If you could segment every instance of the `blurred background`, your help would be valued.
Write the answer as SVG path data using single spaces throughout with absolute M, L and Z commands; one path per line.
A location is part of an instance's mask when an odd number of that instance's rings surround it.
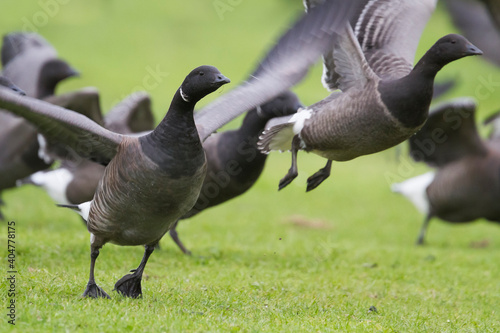
M 118 101 L 133 91 L 144 90 L 151 94 L 157 123 L 164 116 L 174 92 L 191 69 L 202 64 L 215 65 L 233 82 L 200 102 L 201 106 L 236 86 L 252 72 L 261 57 L 270 47 L 277 36 L 286 29 L 301 12 L 303 8 L 301 1 L 181 1 L 142 3 L 130 0 L 115 1 L 111 0 L 102 1 L 54 0 L 26 2 L 4 0 L 2 6 L 5 14 L 0 22 L 0 33 L 23 30 L 37 32 L 46 38 L 59 51 L 59 55 L 80 72 L 82 76 L 62 82 L 58 87 L 58 93 L 74 90 L 86 86 L 94 86 L 100 89 L 102 109 L 107 111 Z M 390 192 L 389 185 L 423 172 L 426 167 L 414 163 L 405 155 L 406 145 L 344 163 L 334 163 L 331 178 L 311 193 L 305 193 L 305 179 L 325 163 L 319 157 L 301 152 L 299 156 L 299 178 L 283 191 L 277 194 L 277 181 L 285 174 L 289 166 L 290 154 L 273 153 L 261 179 L 255 188 L 233 203 L 208 211 L 197 219 L 204 220 L 207 213 L 218 215 L 238 203 L 250 211 L 257 207 L 262 211 L 284 217 L 295 214 L 324 219 L 349 234 L 356 231 L 363 233 L 372 241 L 384 240 L 388 235 L 383 232 L 383 238 L 372 237 L 383 225 L 401 229 L 409 244 L 418 230 L 422 216 L 403 198 Z M 452 79 L 457 81 L 456 88 L 441 99 L 457 96 L 473 96 L 479 101 L 478 122 L 500 108 L 500 86 L 484 84 L 492 79 L 500 81 L 500 70 L 480 57 L 470 57 L 447 65 L 438 75 L 436 82 Z M 416 60 L 442 35 L 457 31 L 441 4 L 427 27 L 420 42 Z M 322 67 L 319 61 L 304 81 L 293 89 L 307 106 L 329 94 L 320 83 Z M 16 201 L 22 206 L 24 196 L 34 192 L 37 199 L 46 197 L 39 189 L 28 188 L 6 192 L 6 214 L 16 217 L 27 212 L 16 210 Z M 478 224 L 456 227 L 443 226 L 443 230 L 462 235 L 469 234 L 463 229 L 480 230 Z M 429 240 L 441 238 L 439 229 L 443 223 L 436 222 L 431 225 Z M 477 232 L 486 236 L 491 232 L 500 235 L 500 230 L 493 225 L 485 225 L 488 231 Z M 443 234 L 442 242 L 451 242 L 453 238 Z M 249 223 L 233 221 L 242 229 Z M 238 126 L 241 120 L 235 120 L 228 128 Z M 483 135 L 488 131 L 481 127 Z M 232 224 L 221 222 L 225 227 Z M 51 212 L 55 209 L 46 207 Z
M 371 278 L 374 284 L 387 291 L 391 285 L 401 283 L 400 289 L 411 294 L 425 293 L 427 286 L 414 287 L 406 278 L 418 273 L 419 267 L 435 262 L 433 268 L 442 267 L 452 274 L 442 279 L 448 284 L 460 286 L 459 273 L 466 271 L 476 279 L 476 272 L 497 267 L 500 244 L 500 226 L 483 221 L 456 226 L 433 219 L 429 229 L 426 247 L 416 249 L 414 243 L 424 217 L 405 198 L 390 192 L 390 184 L 425 172 L 427 168 L 410 160 L 405 144 L 387 151 L 346 162 L 333 162 L 332 176 L 311 193 L 305 193 L 306 179 L 324 165 L 324 160 L 312 154 L 299 152 L 299 178 L 278 194 L 278 182 L 290 167 L 290 153 L 272 153 L 258 183 L 245 195 L 182 222 L 178 229 L 181 238 L 197 259 L 185 259 L 168 236 L 161 241 L 162 252 L 154 254 L 147 269 L 154 278 L 148 282 L 148 299 L 155 288 L 154 274 L 168 274 L 162 269 L 166 264 L 170 279 L 184 281 L 184 273 L 176 273 L 178 267 L 185 267 L 192 286 L 202 285 L 208 258 L 230 258 L 230 263 L 222 260 L 211 273 L 224 271 L 232 264 L 239 266 L 227 284 L 243 283 L 248 275 L 246 271 L 256 267 L 265 272 L 286 269 L 293 263 L 297 265 L 287 278 L 300 274 L 300 282 L 315 272 L 322 277 L 331 266 L 337 271 L 326 277 L 347 286 Z M 92 85 L 100 90 L 102 107 L 105 111 L 133 91 L 144 90 L 151 94 L 157 123 L 164 115 L 174 93 L 188 72 L 200 65 L 214 65 L 233 82 L 203 100 L 200 106 L 235 87 L 246 78 L 275 40 L 304 9 L 301 0 L 181 1 L 88 0 L 48 0 L 32 1 L 2 0 L 1 34 L 19 30 L 38 32 L 58 50 L 60 57 L 80 71 L 81 77 L 66 80 L 58 86 L 58 94 Z M 88 234 L 76 214 L 68 210 L 56 208 L 53 202 L 41 189 L 26 186 L 3 193 L 6 206 L 2 210 L 8 219 L 18 221 L 18 230 L 20 263 L 31 280 L 24 279 L 24 287 L 46 296 L 49 292 L 41 281 L 62 282 L 58 272 L 66 273 L 65 266 L 75 266 L 65 279 L 72 284 L 69 298 L 79 295 L 87 275 Z M 436 82 L 454 79 L 457 86 L 440 100 L 461 96 L 475 97 L 479 104 L 477 118 L 478 123 L 500 108 L 500 69 L 480 57 L 469 57 L 449 64 L 438 75 Z M 121 248 L 110 244 L 99 259 L 99 273 L 108 288 L 113 277 L 119 277 L 143 251 L 140 247 Z M 420 43 L 417 59 L 441 36 L 456 31 L 441 3 L 427 26 Z M 318 62 L 303 82 L 293 89 L 306 106 L 329 95 L 320 82 L 322 65 Z M 491 273 L 470 287 L 481 299 L 498 273 Z M 365 268 L 378 267 L 402 267 L 400 271 L 369 274 Z M 402 316 L 418 312 L 400 305 L 398 300 L 391 298 L 396 309 L 404 308 Z M 46 319 L 49 315 L 40 305 L 36 316 Z M 235 128 L 241 119 L 236 119 L 225 128 Z M 368 299 L 368 285 L 359 295 Z M 277 273 L 266 273 L 271 282 Z M 483 138 L 488 130 L 479 125 Z M 64 256 L 65 264 L 61 266 L 59 256 Z M 457 309 L 450 302 L 445 309 Z M 439 291 L 446 288 L 430 284 Z M 433 279 L 433 270 L 426 277 Z M 347 273 L 353 267 L 355 274 Z

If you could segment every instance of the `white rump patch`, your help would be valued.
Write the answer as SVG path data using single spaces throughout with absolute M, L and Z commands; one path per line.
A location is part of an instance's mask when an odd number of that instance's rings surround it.
M 311 118 L 312 114 L 312 110 L 310 109 L 299 109 L 299 111 L 295 114 L 292 117 L 289 121 L 289 123 L 293 123 L 293 130 L 294 134 L 299 134 L 303 128 L 306 120 Z
M 74 178 L 72 173 L 66 169 L 61 168 L 50 171 L 40 171 L 35 173 L 30 176 L 30 180 L 37 186 L 42 187 L 53 200 L 58 203 L 63 204 L 70 204 L 66 196 L 66 190 L 68 185 Z
M 89 202 L 85 202 L 79 205 L 78 204 L 78 208 L 81 210 L 79 211 L 77 211 L 82 218 L 86 221 L 88 221 L 89 214 L 90 210 L 91 202 L 93 201 L 87 201 Z M 91 239 L 92 241 L 92 238 Z
M 391 190 L 396 193 L 399 193 L 403 195 L 422 213 L 426 215 L 428 214 L 430 209 L 427 195 L 426 190 L 435 178 L 435 172 L 432 171 L 427 173 L 414 177 L 400 183 L 396 183 L 391 186 Z

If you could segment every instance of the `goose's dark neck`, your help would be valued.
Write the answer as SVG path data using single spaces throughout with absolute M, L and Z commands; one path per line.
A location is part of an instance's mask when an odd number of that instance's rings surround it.
M 432 80 L 433 81 L 437 73 L 443 68 L 445 64 L 440 63 L 436 61 L 433 52 L 432 54 L 430 49 L 419 61 L 415 66 L 409 76 L 419 76 L 423 78 Z
M 196 102 L 186 102 L 182 97 L 179 90 L 177 90 L 166 115 L 160 123 L 150 135 L 153 140 L 163 145 L 172 142 L 185 142 L 183 141 L 191 142 L 195 139 L 199 140 L 194 121 L 193 113 Z
M 263 117 L 259 115 L 255 108 L 247 113 L 238 131 L 241 136 L 250 137 L 255 136 L 259 136 L 264 129 L 268 119 Z
M 437 73 L 444 65 L 434 61 L 432 53 L 427 52 L 420 60 L 411 72 L 406 76 L 400 79 L 388 82 L 384 82 L 380 84 L 379 89 L 383 101 L 386 106 L 394 117 L 396 117 L 401 124 L 408 128 L 418 128 L 426 121 L 428 114 L 428 110 L 432 99 L 434 80 Z
M 143 152 L 161 168 L 170 172 L 176 177 L 187 176 L 195 170 L 205 163 L 205 156 L 201 142 L 194 122 L 193 113 L 195 102 L 187 102 L 183 100 L 178 89 L 175 95 L 168 111 L 165 117 L 152 133 L 139 139 L 140 140 Z

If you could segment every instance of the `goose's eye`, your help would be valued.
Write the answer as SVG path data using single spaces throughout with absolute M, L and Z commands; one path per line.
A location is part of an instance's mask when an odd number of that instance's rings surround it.
M 456 44 L 456 40 L 451 40 L 451 44 Z
M 199 72 L 199 75 L 202 76 L 204 75 L 204 72 Z

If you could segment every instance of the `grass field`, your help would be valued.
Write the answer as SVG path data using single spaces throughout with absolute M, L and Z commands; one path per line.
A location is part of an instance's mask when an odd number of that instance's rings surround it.
M 96 281 L 112 296 L 111 301 L 80 298 L 88 278 L 89 254 L 89 235 L 79 218 L 70 211 L 56 208 L 51 200 L 39 189 L 25 187 L 5 192 L 3 197 L 7 204 L 3 210 L 8 219 L 16 222 L 16 326 L 9 325 L 7 314 L 9 282 L 2 278 L 0 331 L 37 332 L 163 332 L 500 332 L 500 264 L 500 227 L 483 221 L 457 226 L 435 220 L 431 223 L 426 246 L 417 248 L 414 244 L 423 218 L 405 199 L 390 192 L 389 183 L 423 173 L 427 168 L 409 161 L 403 153 L 393 150 L 343 163 L 334 163 L 331 178 L 311 193 L 305 193 L 305 179 L 324 164 L 324 160 L 305 153 L 299 154 L 299 177 L 283 191 L 277 193 L 277 183 L 289 167 L 290 154 L 272 154 L 261 178 L 254 188 L 243 196 L 182 223 L 177 231 L 193 253 L 192 257 L 183 256 L 167 236 L 149 261 L 143 286 L 143 299 L 133 300 L 122 298 L 112 291 L 114 283 L 130 269 L 138 266 L 144 250 L 140 247 L 104 246 L 97 262 Z M 272 41 L 301 10 L 301 1 L 236 1 L 220 0 L 231 8 L 220 16 L 214 6 L 217 1 L 178 1 L 141 3 L 136 1 L 58 0 L 31 2 L 3 0 L 0 33 L 28 28 L 44 35 L 83 76 L 61 84 L 59 93 L 91 85 L 101 89 L 103 109 L 108 109 L 118 100 L 144 84 L 152 69 L 163 73 L 150 90 L 158 122 L 162 118 L 174 91 L 192 68 L 202 64 L 216 65 L 233 82 L 226 91 L 245 78 Z M 478 116 L 481 120 L 500 107 L 499 86 L 485 84 L 489 79 L 500 80 L 500 70 L 477 57 L 464 59 L 448 66 L 437 79 L 458 78 L 459 86 L 446 97 L 466 95 L 476 97 L 480 103 Z M 418 57 L 440 36 L 455 31 L 444 12 L 437 10 L 421 41 Z M 328 95 L 319 82 L 322 68 L 318 64 L 306 80 L 295 89 L 306 105 Z M 2 223 L 0 242 L 3 273 L 8 278 L 7 225 Z

